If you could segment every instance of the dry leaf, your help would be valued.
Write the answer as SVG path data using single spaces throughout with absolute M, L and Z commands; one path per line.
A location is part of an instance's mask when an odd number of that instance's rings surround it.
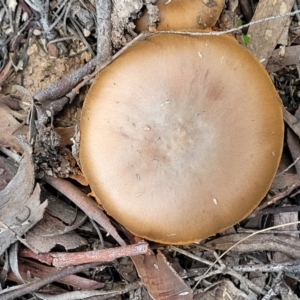
M 248 46 L 252 53 L 256 55 L 261 62 L 266 65 L 271 55 L 277 44 L 288 18 L 289 17 L 285 17 L 267 21 L 249 26 L 248 34 L 251 38 L 251 41 Z M 270 0 L 266 0 L 264 1 L 260 1 L 257 7 L 252 21 L 260 20 L 265 18 L 274 16 L 279 15 L 283 15 L 290 12 L 295 0 L 280 0 L 276 1 Z
M 5 188 L 0 193 L 0 238 L 1 242 L 0 251 L 1 256 L 7 248 L 14 242 L 21 238 L 26 232 L 40 220 L 42 219 L 44 211 L 47 205 L 47 200 L 40 204 L 40 188 L 38 184 L 35 184 L 34 167 L 31 158 L 31 151 L 28 144 L 23 143 L 18 146 L 22 149 L 23 148 L 24 154 L 20 162 L 17 173 Z
M 46 278 L 56 273 L 57 269 L 53 267 L 46 266 L 37 262 L 31 260 L 21 259 L 19 265 L 19 270 L 21 275 L 24 280 L 28 280 L 28 274 L 29 272 L 31 277 L 40 278 Z M 69 285 L 77 289 L 91 290 L 103 288 L 105 285 L 104 283 L 98 282 L 87 278 L 81 277 L 78 275 L 69 275 L 56 281 L 68 285 Z M 11 271 L 8 275 L 9 279 L 16 282 L 21 282 Z
M 28 244 L 32 250 L 38 250 L 39 252 L 46 253 L 48 252 L 57 245 L 61 245 L 67 250 L 74 249 L 87 244 L 86 240 L 73 231 L 63 234 L 60 233 L 64 232 L 66 227 L 63 222 L 52 216 L 46 212 L 42 220 L 33 228 L 28 232 L 26 236 L 26 240 Z
M 282 173 L 284 174 L 277 175 L 274 179 L 272 183 L 271 190 L 280 190 L 292 185 L 292 184 L 296 183 L 299 179 L 299 177 L 297 174 L 291 173 Z
M 55 232 L 55 234 L 63 234 L 71 231 L 76 229 L 84 223 L 88 219 L 85 213 L 70 204 L 68 204 L 42 188 L 42 197 L 48 200 L 48 206 L 46 211 L 52 216 L 57 218 L 62 221 L 66 224 L 62 232 Z
M 74 230 L 83 224 L 87 220 L 87 216 L 81 211 L 75 208 L 56 197 L 44 189 L 42 189 L 42 198 L 47 199 L 48 203 L 44 217 L 40 222 L 27 233 L 26 238 L 28 245 L 42 253 L 48 253 L 51 249 L 57 245 L 61 245 L 67 250 L 74 249 L 87 244 L 87 240 L 79 236 Z
M 15 98 L 7 96 L 2 96 L 0 99 L 0 146 L 12 148 L 18 152 L 22 152 L 23 150 L 21 146 L 13 136 L 16 132 L 22 125 L 14 117 L 23 118 L 25 117 L 14 110 L 19 108 Z M 12 108 L 8 106 L 9 101 L 13 104 Z
M 74 230 L 81 226 L 87 219 L 86 214 L 56 197 L 43 188 L 41 197 L 48 200 L 48 206 L 43 219 L 27 233 L 26 238 L 28 245 L 42 253 L 48 253 L 51 249 L 57 245 L 61 245 L 67 250 L 74 249 L 87 244 L 86 240 L 77 234 Z
M 10 160 L 4 157 L 0 156 L 0 190 L 3 190 L 11 180 L 16 173 L 17 169 L 17 168 Z
M 273 51 L 271 56 L 266 67 L 266 68 L 269 73 L 274 72 L 276 72 L 282 69 L 287 66 L 296 65 L 298 64 L 299 60 L 300 50 L 300 46 L 298 45 L 294 45 L 296 46 L 290 46 L 285 48 L 285 52 L 283 57 L 279 54 L 281 50 L 282 49 L 277 49 Z
M 71 139 L 72 139 L 75 133 L 75 126 L 70 126 L 72 127 L 58 127 L 54 128 L 54 130 L 61 138 L 60 142 L 60 146 L 63 146 L 72 145 L 73 143 Z
M 143 283 L 146 287 L 149 293 L 153 299 L 158 300 L 189 300 L 193 299 L 193 292 L 191 288 L 187 286 L 184 282 L 175 271 L 169 264 L 163 254 L 159 250 L 157 255 L 152 254 L 150 255 L 142 255 L 131 257 L 137 269 L 139 275 Z

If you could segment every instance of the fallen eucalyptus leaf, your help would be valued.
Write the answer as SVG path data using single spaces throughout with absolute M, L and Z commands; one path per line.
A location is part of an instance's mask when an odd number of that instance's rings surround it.
M 0 100 L 0 146 L 12 148 L 18 152 L 22 152 L 22 148 L 15 138 L 14 139 L 13 135 L 21 126 L 21 125 L 14 117 L 7 106 L 3 105 L 1 105 L 1 98 Z
M 3 190 L 11 180 L 14 176 L 16 174 L 17 168 L 12 162 L 12 161 L 2 156 L 0 156 L 0 190 Z
M 21 159 L 17 173 L 7 185 L 0 193 L 0 255 L 2 255 L 7 248 L 13 243 L 18 240 L 22 240 L 22 236 L 42 218 L 47 204 L 47 200 L 40 204 L 40 185 L 35 184 L 34 167 L 31 158 L 31 150 L 29 145 L 24 142 L 19 143 L 24 152 L 22 159 Z
M 131 257 L 135 265 L 140 278 L 147 289 L 152 299 L 159 300 L 173 300 L 178 299 L 185 300 L 189 300 L 193 299 L 193 293 L 192 289 L 188 286 L 184 282 L 170 265 L 167 261 L 164 255 L 159 251 L 156 256 L 154 253 Z
M 87 245 L 87 240 L 80 236 L 74 231 L 69 232 L 62 234 L 66 228 L 63 222 L 46 212 L 42 220 L 28 232 L 26 236 L 26 240 L 28 245 L 32 250 L 35 249 L 43 253 L 47 253 L 53 248 L 57 245 L 61 245 L 67 250 L 74 249 L 82 246 Z

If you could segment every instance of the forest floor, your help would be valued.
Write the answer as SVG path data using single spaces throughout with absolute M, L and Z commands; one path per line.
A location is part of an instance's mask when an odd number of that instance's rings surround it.
M 272 299 L 295 300 L 300 296 L 300 242 L 299 238 L 300 136 L 300 14 L 295 1 L 227 1 L 213 30 L 231 34 L 254 54 L 266 68 L 283 102 L 283 117 L 286 125 L 283 152 L 279 169 L 268 194 L 259 206 L 248 218 L 223 232 L 201 242 L 183 246 L 165 245 L 144 241 L 125 232 L 121 225 L 102 212 L 92 198 L 88 184 L 79 166 L 79 126 L 82 104 L 95 74 L 102 68 L 138 39 L 145 39 L 145 34 L 138 35 L 134 31 L 133 19 L 139 15 L 142 5 L 153 1 L 119 1 L 119 6 L 127 13 L 114 12 L 111 19 L 99 14 L 99 7 L 105 8 L 110 1 L 99 1 L 98 7 L 87 1 L 50 1 L 49 6 L 38 1 L 12 1 L 0 2 L 0 234 L 0 299 L 152 299 L 228 299 L 263 300 Z M 102 27 L 113 26 L 108 42 L 114 46 L 110 55 L 100 58 L 96 56 L 97 50 L 107 47 L 107 40 L 101 44 L 95 25 L 96 20 Z M 236 28 L 246 24 L 244 28 Z

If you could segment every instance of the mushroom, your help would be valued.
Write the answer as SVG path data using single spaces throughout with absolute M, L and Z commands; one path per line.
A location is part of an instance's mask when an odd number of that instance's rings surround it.
M 273 84 L 264 68 L 252 54 L 229 36 L 198 36 L 159 34 L 133 45 L 98 75 L 88 93 L 82 111 L 80 157 L 83 171 L 95 195 L 107 213 L 135 235 L 157 242 L 169 244 L 186 244 L 199 241 L 224 230 L 242 220 L 253 211 L 268 191 L 277 169 L 282 152 L 283 136 L 282 104 Z
M 208 27 L 210 28 L 215 25 L 219 17 L 224 6 L 225 0 L 173 0 L 169 1 L 163 0 L 158 0 L 156 4 L 159 10 L 159 20 L 157 30 L 161 31 L 165 30 L 196 29 L 203 29 Z M 147 11 L 145 10 L 141 17 L 135 21 L 136 31 L 139 33 L 148 29 L 149 16 Z

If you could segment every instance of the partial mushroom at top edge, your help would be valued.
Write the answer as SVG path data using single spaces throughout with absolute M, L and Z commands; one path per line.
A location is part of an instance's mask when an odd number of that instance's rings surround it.
M 162 0 L 158 0 L 156 4 L 159 10 L 157 26 L 157 31 L 180 30 L 190 30 L 212 28 L 216 23 L 221 13 L 225 3 L 225 0 L 174 0 L 170 1 Z M 147 30 L 149 26 L 153 26 L 149 21 L 149 15 L 146 9 L 145 9 L 141 17 L 135 21 L 136 28 L 136 32 L 140 33 Z

